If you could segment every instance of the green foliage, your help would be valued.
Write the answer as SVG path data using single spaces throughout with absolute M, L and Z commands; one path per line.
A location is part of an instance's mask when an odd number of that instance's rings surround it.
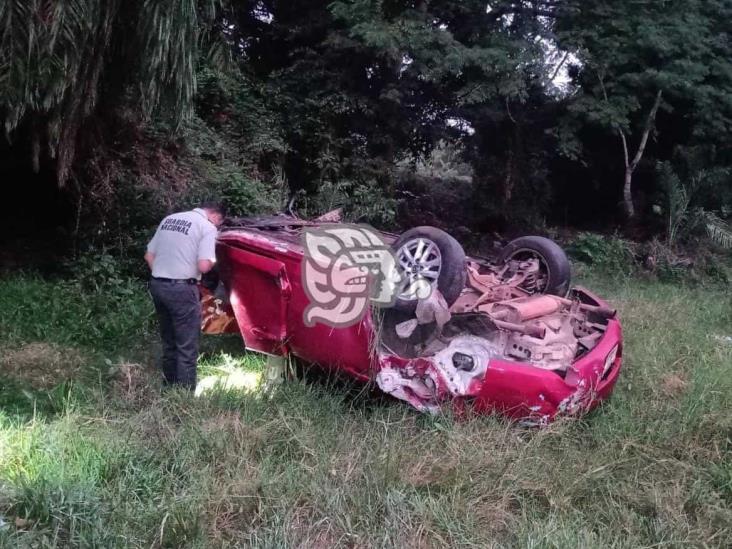
M 653 133 L 662 131 L 656 118 L 671 120 L 680 114 L 684 119 L 680 124 L 692 124 L 697 138 L 710 128 L 709 115 L 713 111 L 715 131 L 726 134 L 732 130 L 732 72 L 730 68 L 730 47 L 727 41 L 719 41 L 723 23 L 732 13 L 729 2 L 680 1 L 630 3 L 581 0 L 563 2 L 557 27 L 559 46 L 575 55 L 577 61 L 572 71 L 576 91 L 568 105 L 568 116 L 578 116 L 586 123 L 573 125 L 580 130 L 596 124 L 614 135 L 619 189 L 622 171 L 632 176 L 638 164 L 646 158 L 646 144 Z M 624 202 L 626 214 L 632 217 L 634 212 L 631 180 L 625 179 Z M 680 216 L 668 211 L 667 238 L 675 239 Z M 678 192 L 671 200 L 685 200 Z M 565 122 L 558 125 L 562 128 L 573 126 Z M 678 209 L 681 204 L 674 204 L 671 209 Z M 593 153 L 606 156 L 607 151 Z M 667 121 L 665 131 L 671 130 Z M 570 147 L 571 154 L 577 147 Z
M 195 86 L 195 69 L 199 46 L 206 27 L 204 14 L 210 16 L 216 1 L 187 0 L 176 2 L 155 2 L 147 0 L 61 0 L 50 3 L 39 0 L 3 2 L 0 6 L 0 90 L 0 103 L 7 135 L 24 124 L 30 128 L 34 163 L 38 171 L 42 150 L 55 159 L 58 183 L 63 186 L 69 178 L 81 132 L 100 101 L 125 102 L 125 93 L 129 90 L 148 116 L 167 99 L 174 118 L 178 123 L 190 114 Z
M 633 250 L 628 242 L 616 236 L 605 236 L 594 233 L 579 233 L 572 241 L 566 250 L 575 259 L 591 266 L 600 272 L 610 275 L 628 275 L 635 270 Z
M 369 223 L 382 228 L 387 228 L 393 225 L 395 221 L 397 201 L 385 195 L 375 180 L 360 181 L 341 180 L 337 182 L 326 181 L 322 184 L 315 195 L 309 196 L 304 193 L 298 195 L 296 205 L 299 215 L 307 217 L 316 217 L 332 210 L 339 208 L 343 209 L 343 217 L 345 221 L 357 223 Z
M 196 113 L 201 120 L 195 120 L 188 128 L 188 142 L 194 153 L 210 158 L 223 155 L 237 157 L 246 163 L 256 165 L 281 158 L 288 150 L 288 144 L 283 140 L 282 114 L 275 111 L 268 105 L 262 84 L 254 81 L 245 73 L 232 69 L 224 72 L 216 70 L 207 64 L 201 67 L 197 75 Z M 201 128 L 202 123 L 206 124 L 208 128 Z M 208 143 L 202 142 L 208 138 Z
M 726 249 L 732 249 L 732 227 L 726 222 L 712 212 L 708 212 L 703 210 L 698 210 L 697 215 L 701 220 L 711 241 L 715 244 Z
M 240 172 L 228 172 L 218 169 L 213 183 L 221 189 L 221 196 L 229 210 L 229 215 L 242 216 L 276 212 L 280 210 L 283 202 L 280 189 L 275 189 L 259 180 L 248 178 Z
M 67 262 L 66 268 L 73 278 L 73 283 L 78 285 L 80 291 L 92 293 L 108 292 L 110 296 L 118 296 L 122 298 L 132 296 L 135 292 L 135 282 L 126 271 L 125 266 L 120 260 L 107 253 L 93 254 L 87 253 L 74 260 Z M 135 257 L 136 263 L 142 263 L 139 257 Z
M 666 219 L 666 240 L 669 245 L 675 244 L 680 230 L 687 219 L 693 191 L 697 187 L 699 179 L 694 179 L 690 182 L 689 187 L 683 184 L 669 162 L 659 164 L 657 168 L 666 196 L 666 211 L 664 215 Z
M 279 164 L 288 147 L 283 138 L 280 116 L 267 106 L 261 87 L 240 71 L 223 72 L 205 64 L 198 73 L 199 91 L 196 100 L 197 119 L 186 128 L 186 145 L 194 157 L 202 183 L 193 195 L 200 200 L 215 198 L 226 202 L 232 215 L 242 216 L 280 211 L 287 201 L 287 180 Z
M 688 150 L 678 150 L 673 161 L 666 161 L 658 164 L 657 171 L 665 199 L 664 208 L 659 208 L 661 214 L 665 217 L 667 245 L 675 245 L 681 236 L 687 241 L 696 236 L 706 235 L 712 243 L 724 248 L 732 248 L 732 231 L 724 219 L 711 211 L 705 210 L 704 205 L 708 204 L 708 196 L 716 190 L 725 188 L 730 179 L 730 170 L 719 166 L 707 167 L 708 157 L 704 149 L 693 148 Z M 722 212 L 726 209 L 722 204 Z
M 0 113 L 14 144 L 0 154 L 33 156 L 42 174 L 54 168 L 59 182 L 70 181 L 68 196 L 80 210 L 67 229 L 78 230 L 76 250 L 95 247 L 120 256 L 139 252 L 143 234 L 163 215 L 208 198 L 226 198 L 240 215 L 275 211 L 297 195 L 303 212 L 320 213 L 330 205 L 344 206 L 349 217 L 389 225 L 440 220 L 445 227 L 485 232 L 504 227 L 548 224 L 612 225 L 624 164 L 629 164 L 647 128 L 649 140 L 636 173 L 636 202 L 651 206 L 657 194 L 676 202 L 663 210 L 664 223 L 641 210 L 643 221 L 666 233 L 667 241 L 684 240 L 687 213 L 699 207 L 725 221 L 732 203 L 729 181 L 714 178 L 684 207 L 682 194 L 664 193 L 664 182 L 651 177 L 649 167 L 669 161 L 685 186 L 691 181 L 675 156 L 677 148 L 715 149 L 732 131 L 732 80 L 730 44 L 722 38 L 732 11 L 727 1 L 614 2 L 568 0 L 534 3 L 443 0 L 428 2 L 349 0 L 314 0 L 306 2 L 187 0 L 181 2 L 68 0 L 52 3 L 36 0 L 0 4 Z M 401 189 L 397 180 L 410 181 L 407 171 L 431 178 L 418 209 L 423 219 L 402 219 L 398 209 L 419 184 Z M 707 176 L 732 165 L 728 150 L 722 148 L 706 157 Z M 441 154 L 459 170 L 433 169 Z M 724 227 L 717 222 L 705 224 L 720 243 Z M 663 97 L 655 121 L 647 118 L 660 91 Z M 624 134 L 631 157 L 625 162 L 618 131 Z M 445 216 L 441 210 L 459 203 L 461 208 Z M 443 200 L 454 190 L 456 200 Z
M 717 78 L 718 63 L 728 63 L 718 38 L 720 18 L 729 14 L 730 7 L 723 2 L 680 1 L 633 3 L 584 1 L 566 2 L 567 8 L 561 11 L 559 26 L 559 44 L 577 53 L 582 66 L 578 67 L 583 92 L 574 103 L 574 109 L 584 112 L 592 121 L 614 129 L 633 130 L 634 115 L 648 111 L 645 106 L 658 90 L 662 90 L 667 99 L 676 97 L 705 103 L 722 90 L 707 85 Z M 719 108 L 720 123 L 730 124 L 732 112 Z
M 429 156 L 425 158 L 417 158 L 414 167 L 414 173 L 419 176 L 443 179 L 462 180 L 466 182 L 471 182 L 474 174 L 471 166 L 464 160 L 464 149 L 455 144 L 445 141 L 441 141 L 431 152 Z M 412 171 L 412 163 L 402 162 L 400 166 L 403 172 L 408 173 Z
M 136 280 L 124 277 L 110 258 L 100 261 L 96 258 L 78 262 L 76 269 L 77 279 L 48 282 L 34 276 L 26 276 L 0 280 L 0 332 L 2 342 L 33 341 L 44 341 L 99 350 L 107 350 L 118 348 L 122 341 L 134 348 L 152 330 L 153 314 L 151 301 L 143 284 Z M 81 271 L 92 266 L 92 272 Z

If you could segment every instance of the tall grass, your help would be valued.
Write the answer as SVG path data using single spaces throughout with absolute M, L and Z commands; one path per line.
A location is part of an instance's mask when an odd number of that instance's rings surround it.
M 49 281 L 33 275 L 0 278 L 0 341 L 8 343 L 19 342 L 40 341 L 105 351 L 114 351 L 139 342 L 150 332 L 153 319 L 153 310 L 144 284 L 130 279 L 119 280 L 119 284 L 90 288 L 76 281 L 61 280 Z
M 53 406 L 37 406 L 21 413 L 0 403 L 0 484 L 0 546 L 157 547 L 633 547 L 728 546 L 732 535 L 732 377 L 732 343 L 732 295 L 722 287 L 674 286 L 636 279 L 605 279 L 593 274 L 585 283 L 609 298 L 620 309 L 626 334 L 625 367 L 612 400 L 584 420 L 562 421 L 544 430 L 525 430 L 494 416 L 460 420 L 422 415 L 399 402 L 374 397 L 369 391 L 311 379 L 288 382 L 265 394 L 256 385 L 240 389 L 213 388 L 196 399 L 181 391 L 160 392 L 152 357 L 136 354 L 139 363 L 129 376 L 87 375 L 59 389 L 38 389 L 23 397 L 18 381 L 0 391 L 31 402 L 57 391 Z M 66 295 L 67 302 L 48 300 L 46 316 L 27 313 L 27 300 L 56 291 L 58 286 L 33 278 L 1 282 L 3 327 L 11 317 L 16 324 L 0 343 L 13 349 L 38 339 L 85 349 L 87 371 L 101 372 L 99 348 L 118 365 L 130 362 L 129 342 L 151 344 L 148 306 L 142 293 L 124 304 L 95 308 L 104 298 Z M 241 351 L 236 341 L 205 339 L 201 376 L 262 373 L 263 360 Z M 81 335 L 76 320 L 89 317 L 103 326 Z

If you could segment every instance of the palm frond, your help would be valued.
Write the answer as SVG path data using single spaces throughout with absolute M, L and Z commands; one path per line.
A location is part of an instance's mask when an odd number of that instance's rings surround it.
M 710 240 L 715 244 L 726 249 L 732 249 L 732 228 L 725 221 L 715 214 L 715 213 L 703 210 L 702 215 L 704 219 L 705 227 Z
M 666 197 L 665 213 L 666 217 L 666 236 L 668 245 L 672 245 L 676 242 L 680 230 L 687 219 L 689 206 L 691 201 L 692 192 L 682 181 L 669 162 L 662 162 L 657 165 L 657 170 L 660 176 L 660 181 L 665 191 Z M 693 192 L 693 183 L 690 187 Z
M 219 0 L 3 0 L 0 4 L 0 112 L 6 134 L 10 134 L 26 121 L 33 134 L 31 138 L 35 165 L 41 152 L 40 142 L 44 142 L 46 152 L 57 159 L 57 179 L 61 186 L 67 180 L 75 155 L 77 136 L 85 121 L 95 110 L 104 78 L 113 70 L 123 76 L 115 79 L 122 86 L 139 90 L 141 106 L 146 114 L 151 114 L 163 102 L 169 105 L 177 124 L 190 114 L 196 87 L 196 66 L 202 36 L 220 4 Z M 124 61 L 125 65 L 108 66 L 111 57 Z

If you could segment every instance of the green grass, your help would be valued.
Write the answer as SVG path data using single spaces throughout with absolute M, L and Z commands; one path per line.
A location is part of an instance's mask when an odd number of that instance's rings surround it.
M 367 391 L 312 380 L 288 382 L 266 393 L 256 381 L 238 389 L 214 388 L 196 399 L 177 390 L 161 392 L 154 368 L 155 339 L 151 334 L 151 309 L 143 287 L 129 286 L 132 292 L 78 294 L 72 284 L 18 276 L 0 281 L 0 351 L 6 370 L 0 373 L 0 513 L 0 547 L 198 547 L 219 546 L 272 547 L 726 547 L 732 538 L 732 345 L 722 338 L 732 335 L 732 295 L 726 287 L 676 286 L 634 278 L 613 280 L 585 274 L 583 282 L 611 300 L 620 309 L 626 334 L 625 368 L 611 401 L 581 421 L 562 421 L 542 430 L 525 430 L 494 416 L 467 420 L 421 415 L 400 402 L 377 398 Z M 205 338 L 200 375 L 260 379 L 263 359 L 243 352 L 236 338 Z M 50 370 L 39 388 L 28 369 Z M 21 373 L 12 369 L 6 358 L 26 361 Z M 63 372 L 76 365 L 69 382 Z M 34 354 L 20 352 L 33 344 Z
M 130 281 L 122 281 L 118 284 L 92 289 L 74 281 L 48 281 L 29 275 L 0 279 L 0 341 L 8 343 L 38 341 L 108 352 L 123 350 L 136 345 L 151 331 L 154 316 L 148 295 L 143 285 Z

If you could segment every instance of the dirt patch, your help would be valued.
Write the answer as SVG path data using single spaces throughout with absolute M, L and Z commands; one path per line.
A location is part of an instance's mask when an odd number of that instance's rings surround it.
M 110 371 L 113 375 L 111 385 L 112 393 L 119 397 L 126 402 L 134 402 L 138 403 L 147 402 L 154 400 L 159 397 L 159 392 L 155 387 L 153 382 L 154 378 L 154 374 L 151 369 L 136 363 L 121 363 L 113 366 Z
M 313 508 L 306 506 L 302 506 L 294 509 L 288 521 L 289 525 L 290 540 L 294 547 L 298 549 L 328 549 L 339 545 L 339 542 L 344 538 L 343 534 L 332 522 L 328 517 L 318 517 Z M 354 544 L 353 547 L 360 547 Z
M 235 412 L 224 412 L 212 417 L 207 418 L 202 421 L 201 427 L 202 433 L 209 434 L 220 432 L 230 433 L 240 439 L 246 430 L 239 413 Z
M 488 494 L 476 502 L 474 507 L 475 519 L 483 531 L 492 534 L 492 536 L 499 539 L 504 536 L 508 536 L 515 528 L 521 516 L 521 508 L 519 500 L 512 495 L 498 490 Z
M 211 490 L 204 514 L 204 519 L 211 537 L 217 540 L 234 540 L 241 538 L 242 532 L 247 532 L 254 528 L 260 519 L 263 505 L 261 474 L 256 468 L 243 462 L 236 476 L 223 478 L 215 483 Z
M 179 434 L 180 428 L 180 423 L 176 421 L 164 412 L 160 407 L 151 402 L 147 402 L 141 406 L 141 411 L 130 417 L 129 423 L 142 441 L 162 447 L 173 443 Z
M 664 377 L 661 382 L 661 386 L 664 393 L 670 396 L 678 395 L 684 392 L 688 386 L 688 382 L 682 377 L 676 374 L 671 374 Z
M 449 483 L 449 479 L 454 478 L 454 470 L 447 464 L 422 460 L 414 463 L 407 463 L 401 471 L 400 476 L 403 482 L 416 488 L 422 488 Z
M 85 361 L 84 356 L 75 348 L 37 342 L 24 345 L 17 348 L 3 349 L 0 353 L 0 372 L 4 375 L 18 381 L 35 389 L 49 389 L 67 380 L 78 376 Z

